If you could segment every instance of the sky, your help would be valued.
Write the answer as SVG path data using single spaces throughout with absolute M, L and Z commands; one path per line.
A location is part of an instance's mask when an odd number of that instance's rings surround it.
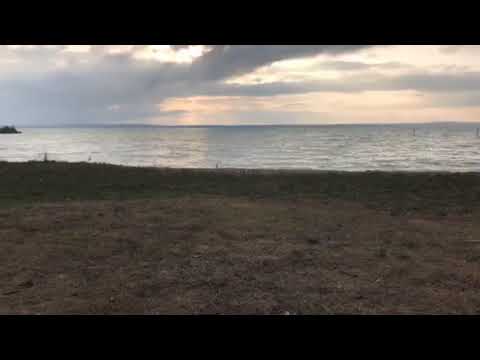
M 121 124 L 186 125 L 334 124 L 339 123 L 400 123 L 462 121 L 469 122 L 480 121 L 480 46 L 420 45 L 412 46 L 307 45 L 3 45 L 0 49 L 0 125 L 33 126 Z

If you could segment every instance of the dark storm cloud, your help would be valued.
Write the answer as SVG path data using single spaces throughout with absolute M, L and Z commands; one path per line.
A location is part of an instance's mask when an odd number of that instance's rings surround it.
M 239 45 L 235 46 L 225 45 L 216 45 L 192 66 L 192 74 L 195 78 L 199 78 L 205 80 L 219 80 L 248 73 L 258 68 L 281 60 L 312 56 L 323 53 L 337 54 L 359 50 L 368 47 L 359 45 L 256 45 Z

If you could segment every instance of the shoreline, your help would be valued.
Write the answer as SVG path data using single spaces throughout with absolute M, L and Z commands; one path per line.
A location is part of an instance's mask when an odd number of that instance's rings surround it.
M 197 167 L 178 167 L 156 166 L 139 166 L 110 163 L 79 161 L 64 161 L 48 160 L 46 162 L 51 163 L 71 165 L 111 166 L 112 167 L 139 169 L 146 169 L 176 172 L 187 172 L 222 173 L 226 174 L 231 173 L 246 173 L 254 175 L 259 174 L 277 174 L 288 175 L 289 173 L 294 174 L 375 174 L 419 175 L 426 175 L 430 174 L 435 175 L 480 175 L 480 169 L 477 171 L 421 170 L 339 170 L 300 168 L 246 168 L 224 167 L 215 168 Z M 46 161 L 38 160 L 12 161 L 0 160 L 0 164 L 31 164 L 44 163 Z

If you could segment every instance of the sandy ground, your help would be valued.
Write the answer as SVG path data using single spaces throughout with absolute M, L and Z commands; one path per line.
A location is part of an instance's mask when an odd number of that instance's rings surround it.
M 259 199 L 211 195 L 183 196 L 171 198 L 29 203 L 0 208 L 0 313 L 5 314 L 343 314 L 471 314 L 480 313 L 480 226 L 477 209 L 467 213 L 429 214 L 420 212 L 396 213 L 386 209 L 366 207 L 361 202 L 303 197 L 279 199 Z

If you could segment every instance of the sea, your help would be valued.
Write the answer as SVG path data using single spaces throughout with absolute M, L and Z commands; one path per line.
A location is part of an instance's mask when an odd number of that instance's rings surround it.
M 0 134 L 0 161 L 22 162 L 45 159 L 58 161 L 104 163 L 134 166 L 188 168 L 239 168 L 262 169 L 306 169 L 352 171 L 426 171 L 473 172 L 480 171 L 480 123 L 436 123 L 432 124 L 361 125 L 275 126 L 131 126 L 59 127 L 21 127 L 22 134 Z

